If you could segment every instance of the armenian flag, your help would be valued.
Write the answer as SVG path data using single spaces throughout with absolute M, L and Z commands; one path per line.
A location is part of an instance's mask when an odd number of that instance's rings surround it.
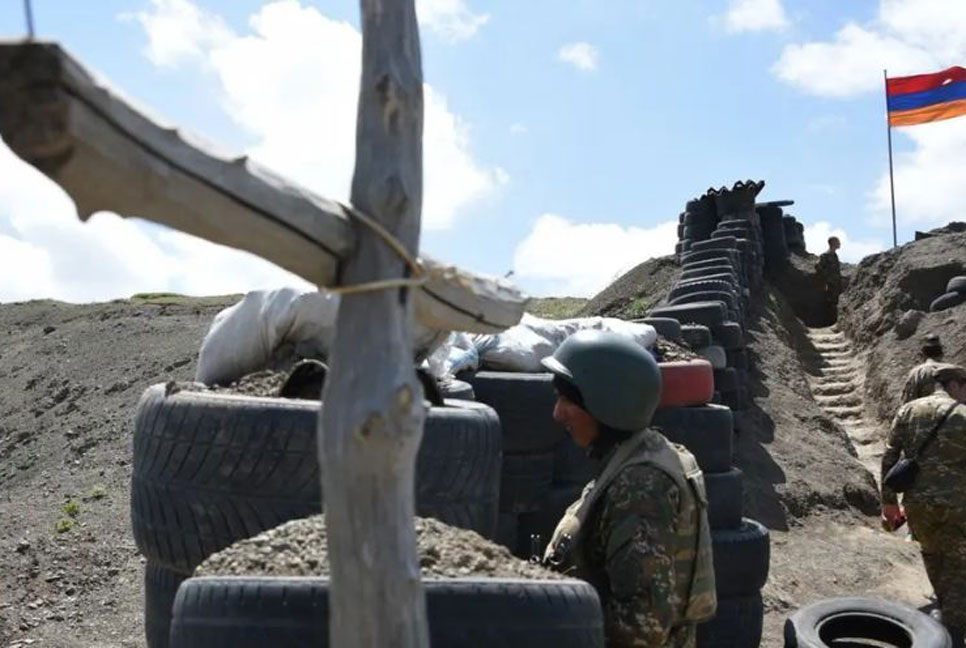
M 966 68 L 954 66 L 940 72 L 904 77 L 886 78 L 886 85 L 889 126 L 908 126 L 943 120 L 966 115 Z

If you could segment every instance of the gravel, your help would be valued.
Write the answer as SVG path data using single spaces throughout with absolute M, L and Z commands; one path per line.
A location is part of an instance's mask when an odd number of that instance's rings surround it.
M 321 514 L 286 523 L 252 538 L 241 541 L 211 556 L 196 568 L 195 576 L 229 575 L 266 576 L 328 576 L 325 517 Z M 565 578 L 560 574 L 516 558 L 504 547 L 488 540 L 474 532 L 450 526 L 431 518 L 416 518 L 415 523 L 422 575 L 426 579 L 475 577 L 547 580 Z

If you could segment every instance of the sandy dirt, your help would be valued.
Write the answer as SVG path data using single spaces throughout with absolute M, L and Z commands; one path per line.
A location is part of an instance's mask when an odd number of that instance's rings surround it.
M 0 646 L 143 647 L 143 560 L 137 553 L 129 527 L 129 498 L 133 412 L 143 390 L 153 383 L 192 380 L 199 344 L 214 314 L 237 298 L 209 298 L 162 304 L 135 300 L 73 306 L 48 300 L 0 306 L 0 521 Z M 874 479 L 856 458 L 847 434 L 811 397 L 810 380 L 819 374 L 820 358 L 792 307 L 777 289 L 763 294 L 752 311 L 749 350 L 755 366 L 754 406 L 737 417 L 737 463 L 746 473 L 745 514 L 764 522 L 772 531 L 771 575 L 764 591 L 767 609 L 764 646 L 781 646 L 781 627 L 789 612 L 810 601 L 836 595 L 876 594 L 922 606 L 930 594 L 915 544 L 878 529 Z M 883 430 L 897 383 L 913 360 L 917 337 L 938 328 L 955 358 L 962 360 L 966 347 L 964 308 L 923 317 L 914 336 L 898 341 L 894 326 L 900 314 L 918 304 L 890 294 L 919 284 L 899 276 L 936 255 L 926 250 L 900 262 L 872 261 L 855 269 L 854 295 L 843 297 L 843 328 L 866 362 L 865 399 Z M 659 301 L 676 275 L 674 263 L 666 258 L 644 263 L 588 304 L 598 304 L 584 313 L 632 316 L 641 306 Z M 962 254 L 966 244 L 958 241 L 942 249 Z M 886 291 L 877 290 L 869 276 L 879 273 Z M 914 245 L 945 246 L 949 243 L 924 241 Z M 966 263 L 960 255 L 952 263 Z

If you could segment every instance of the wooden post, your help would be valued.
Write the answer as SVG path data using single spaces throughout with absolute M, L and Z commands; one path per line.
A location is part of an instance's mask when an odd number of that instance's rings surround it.
M 427 647 L 429 642 L 414 528 L 414 472 L 424 417 L 423 393 L 414 372 L 411 338 L 413 291 L 406 288 L 345 295 L 341 303 L 319 429 L 319 447 L 331 576 L 329 624 L 331 645 L 340 648 Z M 420 50 L 414 0 L 361 0 L 363 44 L 362 76 L 358 112 L 355 168 L 351 191 L 352 206 L 375 219 L 415 256 L 418 251 L 422 186 L 422 126 L 423 104 Z M 349 285 L 405 276 L 405 261 L 362 223 L 356 223 L 357 246 L 343 265 L 342 284 Z

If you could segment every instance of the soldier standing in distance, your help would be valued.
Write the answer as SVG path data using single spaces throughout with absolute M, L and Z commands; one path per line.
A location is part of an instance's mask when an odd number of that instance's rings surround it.
M 837 322 L 838 301 L 842 290 L 842 280 L 840 262 L 836 252 L 841 246 L 840 241 L 837 237 L 833 236 L 828 239 L 829 248 L 819 256 L 816 266 L 816 271 L 823 287 L 823 302 L 825 306 L 829 323 Z
M 937 335 L 931 334 L 924 336 L 920 350 L 924 361 L 910 370 L 903 386 L 901 397 L 901 405 L 916 399 L 931 395 L 935 390 L 936 384 L 934 375 L 935 369 L 943 358 L 943 348 Z
M 938 602 L 944 624 L 952 636 L 956 648 L 962 648 L 966 626 L 966 488 L 966 405 L 966 369 L 955 365 L 942 364 L 935 367 L 935 380 L 943 388 L 928 396 L 914 400 L 902 406 L 894 419 L 881 465 L 884 476 L 904 453 L 907 457 L 916 457 L 920 468 L 914 484 L 903 495 L 903 508 L 898 505 L 897 494 L 884 486 L 882 490 L 882 518 L 892 528 L 898 528 L 907 516 L 909 525 L 919 542 L 924 565 Z M 918 452 L 924 441 L 936 429 L 935 437 L 923 451 Z
M 558 397 L 552 416 L 565 427 L 575 442 L 600 461 L 601 469 L 563 516 L 544 555 L 545 564 L 590 582 L 598 592 L 603 608 L 606 643 L 609 648 L 649 647 L 694 648 L 697 622 L 710 619 L 717 608 L 703 477 L 693 456 L 683 447 L 670 444 L 660 432 L 647 427 L 660 399 L 661 373 L 651 354 L 626 337 L 599 331 L 581 331 L 566 339 L 553 356 L 542 361 L 553 374 Z

